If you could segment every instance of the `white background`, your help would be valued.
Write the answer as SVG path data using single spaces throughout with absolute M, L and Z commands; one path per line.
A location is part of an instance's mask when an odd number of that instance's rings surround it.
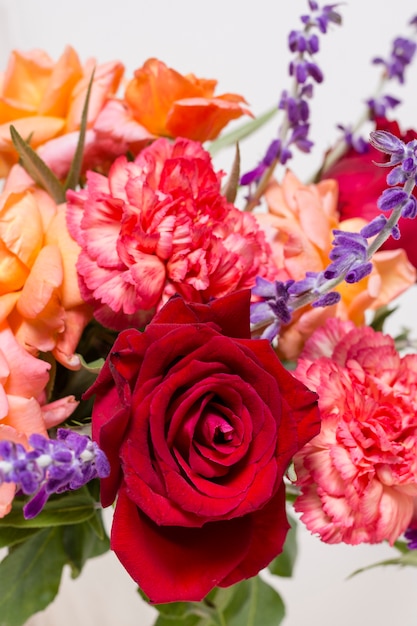
M 74 46 L 83 61 L 92 55 L 100 62 L 119 59 L 126 64 L 126 78 L 149 57 L 155 56 L 183 73 L 192 72 L 201 77 L 219 79 L 219 92 L 236 92 L 245 96 L 255 114 L 260 114 L 277 102 L 281 90 L 290 86 L 287 71 L 290 56 L 285 44 L 288 31 L 299 26 L 299 15 L 306 11 L 306 0 L 144 0 L 111 2 L 107 0 L 0 0 L 0 68 L 5 68 L 10 49 L 43 48 L 56 60 L 67 43 Z M 300 529 L 300 554 L 295 579 L 277 581 L 287 606 L 286 626 L 366 626 L 417 625 L 417 574 L 416 569 L 380 568 L 347 580 L 348 575 L 357 568 L 391 556 L 393 552 L 385 546 L 326 546 Z M 312 111 L 312 138 L 317 144 L 310 157 L 298 157 L 290 164 L 297 175 L 304 180 L 318 167 L 322 155 L 336 137 L 335 124 L 355 122 L 362 110 L 363 100 L 371 96 L 378 82 L 379 69 L 368 62 L 373 56 L 387 56 L 393 36 L 410 33 L 405 23 L 417 10 L 415 0 L 350 0 L 340 7 L 344 21 L 342 28 L 332 27 L 330 33 L 321 38 L 321 53 L 317 58 L 325 74 L 326 82 L 317 88 Z M 66 574 L 58 600 L 43 614 L 29 621 L 27 626 L 64 626 L 75 624 L 82 626 L 147 626 L 152 623 L 154 613 L 139 598 L 132 583 L 113 555 L 109 554 L 88 564 L 82 577 L 73 583 Z M 406 87 L 391 83 L 388 92 L 406 100 L 396 113 L 403 127 L 417 127 L 417 63 L 408 70 Z M 254 166 L 261 157 L 278 124 L 277 118 L 256 137 L 241 144 L 244 170 Z M 416 293 L 414 289 L 403 300 L 401 311 L 391 322 L 391 330 L 404 324 L 416 326 L 414 310 Z M 217 159 L 217 164 L 226 170 L 232 158 L 230 150 Z

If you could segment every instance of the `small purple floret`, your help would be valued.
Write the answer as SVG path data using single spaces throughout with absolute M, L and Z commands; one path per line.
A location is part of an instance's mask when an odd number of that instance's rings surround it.
M 408 544 L 408 549 L 413 550 L 417 549 L 417 528 L 409 528 L 405 531 L 404 535 L 405 539 L 406 539 Z
M 401 103 L 401 100 L 387 94 L 381 96 L 369 99 L 366 102 L 369 108 L 373 118 L 380 117 L 386 117 L 387 111 L 396 107 Z
M 279 331 L 282 324 L 287 324 L 291 321 L 292 313 L 289 303 L 289 289 L 294 283 L 293 279 L 285 282 L 277 281 L 269 281 L 261 277 L 256 277 L 256 284 L 252 289 L 252 293 L 262 300 L 251 304 L 250 318 L 251 324 L 262 325 L 266 326 L 261 337 L 272 341 Z
M 403 189 L 397 188 L 390 188 L 383 191 L 377 202 L 378 207 L 383 211 L 390 211 L 408 199 L 408 195 Z
M 373 59 L 373 63 L 384 65 L 388 79 L 397 78 L 400 83 L 405 83 L 405 78 L 404 73 L 406 68 L 411 62 L 414 56 L 416 49 L 416 45 L 413 41 L 403 37 L 397 37 L 393 43 L 393 48 L 389 59 L 384 59 L 380 57 Z

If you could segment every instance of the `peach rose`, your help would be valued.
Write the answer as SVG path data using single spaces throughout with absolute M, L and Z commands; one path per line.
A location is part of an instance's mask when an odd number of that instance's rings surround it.
M 218 81 L 198 78 L 192 74 L 182 75 L 155 58 L 146 60 L 143 66 L 135 71 L 134 78 L 128 83 L 125 94 L 125 98 L 135 120 L 153 134 L 159 136 L 182 137 L 199 141 L 214 140 L 223 128 L 232 120 L 251 113 L 244 107 L 245 99 L 236 94 L 213 95 Z
M 57 360 L 67 367 L 78 368 L 80 359 L 73 354 L 84 327 L 90 319 L 90 310 L 80 296 L 75 266 L 80 249 L 68 233 L 65 217 L 65 205 L 57 206 L 47 193 L 35 186 L 32 180 L 19 165 L 15 165 L 12 169 L 0 198 L 0 322 L 7 320 L 20 344 L 29 352 L 35 355 L 39 352 L 52 351 Z
M 94 68 L 95 72 L 90 98 L 88 113 L 88 127 L 91 127 L 108 99 L 116 93 L 124 71 L 123 65 L 116 61 L 96 66 L 95 59 L 89 59 L 83 67 L 76 52 L 68 45 L 57 62 L 53 62 L 47 54 L 39 49 L 27 52 L 13 51 L 6 70 L 0 78 L 0 176 L 5 176 L 13 164 L 17 162 L 17 154 L 13 146 L 10 135 L 10 125 L 14 125 L 24 139 L 30 140 L 31 146 L 35 149 L 56 137 L 78 131 L 89 82 Z
M 50 364 L 29 354 L 17 342 L 7 322 L 3 321 L 0 324 L 0 439 L 16 442 L 28 447 L 28 438 L 31 434 L 36 433 L 47 436 L 47 429 L 57 425 L 66 419 L 74 410 L 78 404 L 72 395 L 52 403 L 46 404 L 45 388 L 49 380 Z M 0 486 L 0 517 L 6 515 L 10 510 L 16 487 L 12 484 L 5 484 Z
M 338 187 L 336 181 L 325 180 L 313 185 L 303 185 L 291 171 L 287 171 L 282 184 L 272 183 L 265 194 L 269 212 L 255 216 L 266 234 L 267 240 L 271 246 L 277 270 L 276 279 L 281 281 L 303 279 L 306 271 L 321 272 L 329 263 L 333 228 L 357 232 L 367 223 L 360 219 L 345 220 L 341 225 L 338 221 L 337 204 Z M 293 360 L 297 358 L 307 338 L 330 317 L 337 317 L 343 320 L 350 320 L 359 326 L 365 323 L 365 312 L 387 304 L 413 284 L 416 279 L 416 271 L 409 262 L 403 249 L 392 251 L 377 252 L 373 258 L 374 268 L 371 274 L 355 284 L 342 283 L 337 289 L 341 295 L 341 300 L 337 305 L 321 308 L 307 307 L 295 312 L 291 323 L 281 329 L 278 350 L 283 358 Z

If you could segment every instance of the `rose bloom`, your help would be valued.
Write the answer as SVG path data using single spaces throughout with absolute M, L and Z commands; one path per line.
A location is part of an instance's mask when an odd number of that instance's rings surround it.
M 28 52 L 12 51 L 6 71 L 0 77 L 0 176 L 5 176 L 13 164 L 17 162 L 18 156 L 13 146 L 10 135 L 10 125 L 13 125 L 24 139 L 30 139 L 31 146 L 36 149 L 56 137 L 74 133 L 77 139 L 88 86 L 93 70 L 95 70 L 88 109 L 87 126 L 91 127 L 108 99 L 115 94 L 123 75 L 124 67 L 120 62 L 113 62 L 97 65 L 95 59 L 90 59 L 82 67 L 77 53 L 68 45 L 56 63 L 42 50 L 33 50 Z M 50 158 L 49 164 L 53 169 L 54 159 Z
M 398 356 L 393 339 L 368 327 L 357 328 L 351 323 L 332 318 L 306 342 L 295 372 L 296 377 L 319 394 L 319 406 L 322 422 L 320 434 L 310 441 L 294 458 L 295 470 L 301 494 L 295 501 L 295 510 L 301 513 L 301 518 L 311 532 L 317 534 L 327 543 L 374 543 L 386 540 L 393 544 L 409 525 L 413 512 L 413 503 L 417 493 L 417 355 Z
M 253 215 L 241 212 L 221 195 L 221 174 L 213 170 L 210 156 L 199 143 L 183 139 L 171 143 L 165 139 L 159 139 L 143 150 L 132 163 L 122 156 L 111 167 L 108 178 L 94 172 L 88 172 L 86 188 L 78 192 L 68 191 L 67 216 L 69 230 L 82 249 L 77 264 L 81 293 L 85 301 L 92 304 L 96 318 L 104 325 L 119 330 L 131 325 L 139 327 L 147 321 L 169 296 L 177 292 L 189 300 L 204 302 L 239 289 L 253 286 L 257 275 L 272 276 L 274 271 L 269 247 Z
M 72 395 L 46 405 L 46 397 L 45 388 L 49 380 L 50 364 L 27 353 L 17 342 L 7 323 L 3 321 L 0 325 L 0 439 L 19 443 L 28 448 L 28 439 L 30 435 L 36 433 L 47 436 L 47 429 L 55 426 L 65 420 L 74 410 L 78 404 Z M 11 483 L 0 484 L 0 518 L 5 516 L 11 510 L 11 505 L 16 489 L 15 485 Z
M 52 351 L 57 360 L 70 369 L 79 367 L 80 363 L 74 351 L 85 325 L 91 318 L 91 308 L 83 302 L 79 291 L 75 265 L 79 252 L 79 247 L 69 235 L 65 219 L 65 206 L 56 204 L 46 192 L 36 187 L 32 180 L 20 166 L 16 165 L 12 169 L 0 198 L 0 322 L 7 320 L 16 338 L 25 349 L 35 355 L 39 352 Z
M 341 221 L 355 217 L 359 217 L 369 221 L 381 213 L 377 205 L 378 198 L 387 187 L 386 178 L 388 171 L 386 167 L 379 167 L 374 163 L 385 163 L 388 159 L 388 155 L 383 154 L 370 144 L 366 153 L 358 153 L 352 148 L 324 173 L 323 178 L 336 180 L 339 186 L 338 210 Z M 417 249 L 415 245 L 417 230 L 417 221 L 400 217 L 399 225 L 402 237 L 397 241 L 391 237 L 383 244 L 382 249 L 386 250 L 405 249 L 409 259 L 413 265 L 417 268 Z M 402 133 L 397 123 L 382 118 L 376 120 L 376 130 L 383 130 L 388 131 L 406 142 L 417 139 L 417 133 L 411 129 Z M 386 211 L 387 216 L 391 213 Z
M 269 212 L 255 215 L 272 249 L 274 263 L 278 269 L 274 278 L 281 281 L 303 279 L 307 271 L 321 272 L 330 264 L 329 255 L 333 238 L 332 229 L 338 229 L 357 232 L 365 225 L 365 220 L 353 219 L 339 223 L 337 210 L 338 186 L 334 180 L 324 180 L 317 184 L 303 185 L 291 171 L 287 171 L 281 185 L 275 182 L 270 185 L 265 195 Z M 336 289 L 341 295 L 341 301 L 335 306 L 313 308 L 309 306 L 295 312 L 291 324 L 282 327 L 278 344 L 278 352 L 282 357 L 292 360 L 297 358 L 307 338 L 330 317 L 352 320 L 357 326 L 365 323 L 365 312 L 386 305 L 416 281 L 416 273 L 403 250 L 399 249 L 394 251 L 377 252 L 373 258 L 374 267 L 371 275 L 354 284 L 341 283 Z
M 244 107 L 245 101 L 240 95 L 230 93 L 219 95 L 213 94 L 218 81 L 198 78 L 192 74 L 182 75 L 155 58 L 146 60 L 143 66 L 135 71 L 134 77 L 126 86 L 125 99 L 135 120 L 153 134 L 172 137 L 183 137 L 203 142 L 203 141 L 215 139 L 223 128 L 232 120 L 251 113 Z
M 109 506 L 117 498 L 111 535 L 111 546 L 126 569 L 153 603 L 186 600 L 200 601 L 215 585 L 227 586 L 254 575 L 281 552 L 288 527 L 285 511 L 284 473 L 294 453 L 320 430 L 315 395 L 284 369 L 267 341 L 250 339 L 249 316 L 250 290 L 244 290 L 206 304 L 188 304 L 179 296 L 171 298 L 142 333 L 133 328 L 120 333 L 96 381 L 87 394 L 96 394 L 92 417 L 92 436 L 111 462 L 111 475 L 100 483 L 103 506 Z

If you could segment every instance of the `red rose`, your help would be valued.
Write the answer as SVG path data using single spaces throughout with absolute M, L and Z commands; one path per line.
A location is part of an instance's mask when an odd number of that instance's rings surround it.
M 142 333 L 133 328 L 120 333 L 96 382 L 88 393 L 96 395 L 92 418 L 94 438 L 108 457 L 111 465 L 111 475 L 102 481 L 102 502 L 105 507 L 117 499 L 111 535 L 111 546 L 128 572 L 154 603 L 174 601 L 199 601 L 215 586 L 227 586 L 256 574 L 282 550 L 288 527 L 285 511 L 285 491 L 283 476 L 293 455 L 320 430 L 316 396 L 284 369 L 267 341 L 249 339 L 249 291 L 241 291 L 214 301 L 210 304 L 186 304 L 180 296 L 171 298 Z
M 337 180 L 339 187 L 338 209 L 341 221 L 351 218 L 358 217 L 370 221 L 381 212 L 377 205 L 378 198 L 387 187 L 386 178 L 389 169 L 377 166 L 375 163 L 387 161 L 387 157 L 370 145 L 368 151 L 364 153 L 359 153 L 351 149 L 329 169 L 325 173 L 322 178 Z M 400 240 L 395 240 L 391 237 L 383 244 L 382 249 L 391 250 L 402 248 L 406 250 L 410 262 L 417 268 L 417 248 L 415 244 L 417 233 L 417 224 L 415 220 L 401 218 L 399 224 L 401 235 Z M 384 118 L 378 118 L 375 129 L 388 131 L 406 142 L 417 138 L 417 133 L 413 130 L 408 130 L 402 134 L 396 121 L 391 122 Z

